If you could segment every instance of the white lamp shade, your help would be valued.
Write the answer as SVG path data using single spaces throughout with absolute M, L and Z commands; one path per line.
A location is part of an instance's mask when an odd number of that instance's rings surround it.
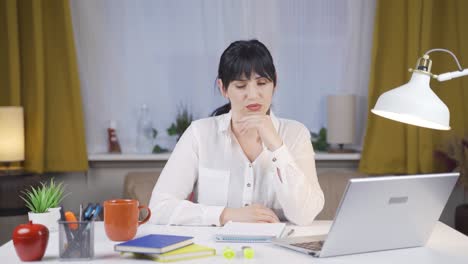
M 332 95 L 327 97 L 327 142 L 333 144 L 350 144 L 354 142 L 355 136 L 355 127 L 356 105 L 356 99 L 355 95 Z
M 23 108 L 14 106 L 8 106 L 6 107 L 0 107 L 0 162 L 7 162 L 24 161 L 24 125 Z
M 371 112 L 377 115 L 393 120 L 417 126 L 441 130 L 450 130 L 449 124 L 450 114 L 448 108 L 431 89 L 429 85 L 430 80 L 430 76 L 419 72 L 414 72 L 409 82 L 399 87 L 386 92 L 380 96 Z

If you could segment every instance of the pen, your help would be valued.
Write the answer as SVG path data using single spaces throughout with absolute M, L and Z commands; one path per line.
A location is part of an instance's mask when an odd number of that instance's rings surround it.
M 93 212 L 92 218 L 91 219 L 92 221 L 96 220 L 99 216 L 100 213 L 102 209 L 102 206 L 98 203 L 96 203 L 95 208 Z
M 91 216 L 92 218 L 92 213 L 94 209 L 94 207 L 92 203 L 88 203 L 88 205 L 84 210 L 84 220 L 90 220 Z
M 80 204 L 79 213 L 79 221 L 83 221 L 83 204 Z

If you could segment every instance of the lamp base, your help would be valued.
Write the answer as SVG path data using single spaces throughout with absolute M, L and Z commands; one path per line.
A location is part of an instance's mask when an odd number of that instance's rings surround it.
M 20 166 L 0 166 L 0 176 L 11 176 L 20 175 L 24 174 L 24 168 Z
M 344 149 L 336 148 L 338 149 L 329 148 L 328 151 L 330 153 L 357 153 L 358 151 L 351 149 Z
M 338 148 L 329 147 L 328 152 L 331 153 L 356 153 L 357 151 L 352 149 L 348 149 L 344 148 L 344 144 L 338 144 Z

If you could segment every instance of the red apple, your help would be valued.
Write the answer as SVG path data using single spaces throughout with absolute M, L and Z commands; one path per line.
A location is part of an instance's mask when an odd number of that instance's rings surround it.
M 22 261 L 37 261 L 41 260 L 44 255 L 48 242 L 49 234 L 49 230 L 44 225 L 38 224 L 34 224 L 30 220 L 28 224 L 21 224 L 16 227 L 13 232 L 13 243 L 17 254 Z

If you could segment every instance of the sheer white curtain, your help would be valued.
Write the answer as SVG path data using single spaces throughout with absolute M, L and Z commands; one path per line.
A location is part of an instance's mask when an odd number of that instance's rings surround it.
M 106 151 L 106 129 L 110 119 L 118 122 L 118 132 L 124 152 L 134 152 L 137 114 L 142 103 L 149 106 L 154 126 L 159 130 L 159 144 L 172 147 L 175 141 L 166 135 L 166 129 L 174 119 L 180 104 L 187 105 L 196 118 L 206 117 L 215 108 L 225 102 L 214 86 L 219 58 L 222 52 L 233 40 L 256 38 L 266 44 L 274 57 L 279 77 L 278 88 L 274 100 L 274 109 L 278 116 L 298 120 L 314 132 L 326 125 L 326 95 L 352 92 L 360 97 L 357 141 L 358 145 L 364 129 L 368 76 L 370 61 L 375 0 L 326 0 L 320 1 L 298 0 L 294 1 L 280 0 L 231 0 L 227 1 L 209 0 L 138 0 L 70 0 L 71 2 L 85 113 L 88 151 L 93 153 Z

